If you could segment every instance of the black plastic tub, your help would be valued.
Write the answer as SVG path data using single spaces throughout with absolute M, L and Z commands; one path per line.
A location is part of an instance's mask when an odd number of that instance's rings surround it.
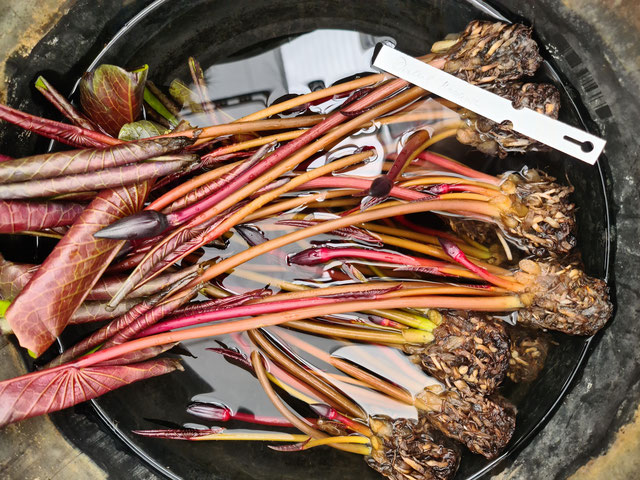
M 188 78 L 186 57 L 194 56 L 205 66 L 248 57 L 303 33 L 326 28 L 356 31 L 376 36 L 394 37 L 398 49 L 415 56 L 424 53 L 430 44 L 451 32 L 461 31 L 470 20 L 478 18 L 523 21 L 533 25 L 536 32 L 545 34 L 537 39 L 544 48 L 545 63 L 536 79 L 550 81 L 562 90 L 561 120 L 599 134 L 598 124 L 611 118 L 603 106 L 594 118 L 588 114 L 594 111 L 592 103 L 585 105 L 571 81 L 575 72 L 567 71 L 564 59 L 558 60 L 558 52 L 571 53 L 571 48 L 557 27 L 541 21 L 547 14 L 514 7 L 515 14 L 503 5 L 496 5 L 499 11 L 485 2 L 449 0 L 391 2 L 374 0 L 368 2 L 312 1 L 294 1 L 258 2 L 239 0 L 233 2 L 160 0 L 149 4 L 120 30 L 98 55 L 87 54 L 60 78 L 71 86 L 80 70 L 92 68 L 101 63 L 112 63 L 131 68 L 148 63 L 151 77 L 158 84 L 168 83 L 173 77 Z M 326 478 L 338 475 L 342 478 L 378 478 L 359 458 L 327 450 L 312 451 L 297 455 L 274 452 L 259 444 L 164 442 L 135 436 L 129 433 L 134 428 L 154 428 L 144 418 L 163 418 L 178 423 L 194 421 L 183 410 L 192 397 L 215 388 L 212 380 L 187 359 L 187 372 L 151 380 L 113 393 L 92 403 L 105 425 L 137 455 L 168 478 L 296 478 Z M 574 199 L 578 206 L 578 245 L 588 274 L 605 278 L 609 276 L 611 241 L 611 224 L 607 201 L 609 160 L 603 154 L 597 166 L 591 167 L 556 153 L 536 154 L 490 162 L 471 151 L 465 160 L 486 162 L 488 169 L 496 171 L 517 170 L 523 166 L 539 167 L 576 187 Z M 558 346 L 551 350 L 543 375 L 530 387 L 509 386 L 504 393 L 518 403 L 517 429 L 509 448 L 497 459 L 490 462 L 478 456 L 466 455 L 456 478 L 479 478 L 496 467 L 503 459 L 519 451 L 545 423 L 563 397 L 588 356 L 592 340 L 557 335 Z M 41 260 L 49 245 L 26 244 L 24 238 L 1 238 L 0 248 L 5 256 L 24 261 Z M 2 145 L 21 153 L 47 148 L 46 142 Z M 34 107 L 50 113 L 37 99 Z

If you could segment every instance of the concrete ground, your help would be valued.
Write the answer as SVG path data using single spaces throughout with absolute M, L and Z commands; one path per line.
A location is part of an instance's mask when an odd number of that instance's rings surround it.
M 640 293 L 637 286 L 637 270 L 640 266 L 638 216 L 635 210 L 638 204 L 638 192 L 634 182 L 640 179 L 636 165 L 627 172 L 613 171 L 618 240 L 615 266 L 618 283 L 618 310 L 626 312 L 600 338 L 580 378 L 544 430 L 513 460 L 495 478 L 503 479 L 557 478 L 622 480 L 640 478 L 640 390 L 638 370 L 640 351 L 637 328 L 631 323 L 637 320 Z M 0 430 L 0 478 L 27 480 L 109 478 L 108 473 L 60 435 L 50 418 L 45 416 L 24 421 Z M 628 82 L 627 87 L 637 96 L 640 91 L 640 4 L 635 0 L 563 0 L 564 7 L 572 11 L 576 21 L 585 21 L 594 26 L 599 38 L 592 48 L 618 59 Z M 0 0 L 0 100 L 5 101 L 4 93 L 13 71 L 5 71 L 6 60 L 13 56 L 26 56 L 66 12 L 81 1 L 40 0 L 36 2 Z M 0 337 L 0 380 L 24 373 L 24 368 L 13 346 Z M 129 478 L 156 478 L 152 472 L 134 462 Z M 613 397 L 619 399 L 605 409 L 610 415 L 602 417 L 598 405 L 583 400 L 589 396 L 605 403 Z M 129 0 L 114 0 L 111 8 L 126 7 L 133 2 Z M 635 148 L 628 152 L 628 161 L 636 162 L 639 151 Z M 615 101 L 611 104 L 615 115 L 625 106 Z M 614 377 L 617 367 L 626 380 Z M 110 441 L 98 435 L 93 442 Z M 118 451 L 123 463 L 127 461 L 125 453 Z M 620 388 L 627 389 L 615 396 L 613 392 Z

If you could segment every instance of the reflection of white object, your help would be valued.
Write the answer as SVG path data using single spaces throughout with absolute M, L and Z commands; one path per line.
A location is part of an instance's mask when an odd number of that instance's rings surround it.
M 377 415 L 385 415 L 394 418 L 418 419 L 418 411 L 414 406 L 406 404 L 372 390 L 367 389 L 344 382 L 333 377 L 327 377 L 327 379 L 352 399 L 370 416 Z
M 264 105 L 256 105 L 257 101 L 264 100 L 268 97 L 270 101 L 286 93 L 309 93 L 309 83 L 320 80 L 327 86 L 338 80 L 363 71 L 370 71 L 370 59 L 375 41 L 374 37 L 351 31 L 335 30 L 318 30 L 311 33 L 299 36 L 279 47 L 246 59 L 213 65 L 206 70 L 205 75 L 209 96 L 214 101 L 225 99 L 239 99 L 239 103 L 235 102 L 224 107 L 225 111 L 235 117 L 243 116 L 253 112 Z M 241 98 L 258 92 L 266 92 L 264 99 L 256 98 L 251 101 L 247 98 Z
M 347 360 L 355 364 L 360 365 L 383 378 L 392 378 L 393 382 L 406 390 L 414 396 L 423 391 L 425 387 L 436 385 L 443 386 L 440 382 L 426 374 L 397 349 L 379 345 L 349 345 L 340 348 L 333 352 L 332 356 Z
M 579 129 L 527 108 L 515 109 L 511 101 L 469 83 L 387 46 L 383 45 L 374 59 L 373 65 L 379 68 L 496 122 L 511 121 L 514 130 L 520 133 L 590 164 L 595 164 L 606 143 L 606 141 Z
M 309 83 L 320 80 L 324 82 L 327 86 L 340 79 L 358 72 L 370 70 L 370 57 L 372 50 L 368 50 L 363 46 L 362 35 L 357 32 L 341 30 L 320 30 L 300 36 L 282 46 L 281 53 L 284 71 L 289 93 L 304 93 L 309 91 Z

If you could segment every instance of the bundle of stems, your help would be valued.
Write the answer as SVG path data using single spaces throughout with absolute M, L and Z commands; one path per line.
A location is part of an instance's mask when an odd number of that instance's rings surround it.
M 325 445 L 364 455 L 371 467 L 392 478 L 452 478 L 459 463 L 459 442 L 474 452 L 493 459 L 506 447 L 515 427 L 514 409 L 496 391 L 505 377 L 529 382 L 534 374 L 517 367 L 530 364 L 537 371 L 546 352 L 545 345 L 507 331 L 496 314 L 512 314 L 522 325 L 592 336 L 607 322 L 612 310 L 605 282 L 588 276 L 577 263 L 564 260 L 575 244 L 575 207 L 568 197 L 573 190 L 540 171 L 530 169 L 496 176 L 475 169 L 433 151 L 433 146 L 455 136 L 462 142 L 500 155 L 513 149 L 530 150 L 539 145 L 407 84 L 379 73 L 285 100 L 228 124 L 207 96 L 203 72 L 195 59 L 189 61 L 197 96 L 213 125 L 195 129 L 181 123 L 175 106 L 152 84 L 145 89 L 146 69 L 130 72 L 111 66 L 84 79 L 81 113 L 42 78 L 37 86 L 73 125 L 43 119 L 0 106 L 0 117 L 80 149 L 0 162 L 0 233 L 28 232 L 39 235 L 64 235 L 52 254 L 40 265 L 19 264 L 0 257 L 0 293 L 4 316 L 22 344 L 40 356 L 68 323 L 96 322 L 94 331 L 36 372 L 0 382 L 0 425 L 67 407 L 135 381 L 181 369 L 177 360 L 157 357 L 183 341 L 246 332 L 252 343 L 239 353 L 223 347 L 218 351 L 251 369 L 283 418 L 234 414 L 223 407 L 196 405 L 190 411 L 212 418 L 298 428 L 302 433 L 231 432 L 223 429 L 137 432 L 146 435 L 192 440 L 262 440 L 294 443 L 279 449 L 300 450 Z M 461 34 L 438 43 L 421 61 L 557 116 L 557 97 L 551 87 L 509 83 L 534 72 L 541 60 L 526 26 L 474 21 Z M 393 351 L 437 379 L 413 393 L 400 386 L 401 374 L 384 379 L 372 373 L 371 365 L 358 365 L 318 350 L 290 331 L 300 331 L 341 341 L 379 345 L 388 360 Z M 113 137 L 124 121 L 133 122 L 144 101 L 174 129 L 169 133 L 127 141 Z M 377 147 L 348 147 L 354 132 L 408 123 L 412 133 Z M 396 402 L 417 409 L 416 418 L 392 418 L 366 411 L 344 384 L 380 402 Z M 346 101 L 330 114 L 277 118 L 278 114 L 330 99 L 341 94 Z M 271 383 L 307 403 L 315 415 L 300 417 L 283 403 Z M 294 354 L 293 345 L 327 363 L 327 373 Z M 118 87 L 121 97 L 104 99 L 102 82 Z M 378 162 L 375 177 L 357 176 L 353 171 Z M 104 113 L 100 103 L 116 101 L 118 109 Z M 276 324 L 287 328 L 278 337 L 265 329 Z M 200 292 L 214 298 L 193 301 Z

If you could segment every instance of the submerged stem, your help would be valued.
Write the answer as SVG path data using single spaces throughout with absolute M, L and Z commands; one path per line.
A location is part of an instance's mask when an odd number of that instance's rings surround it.
M 469 200 L 426 200 L 387 208 L 383 208 L 324 222 L 284 235 L 248 249 L 224 260 L 208 268 L 191 283 L 195 284 L 208 281 L 222 273 L 264 253 L 272 250 L 309 237 L 344 227 L 398 215 L 439 210 L 445 211 L 452 210 L 462 210 L 491 216 L 495 217 L 499 215 L 499 209 L 484 202 Z
M 483 311 L 511 311 L 519 309 L 525 306 L 518 296 L 472 297 L 423 296 L 372 300 L 340 302 L 329 305 L 325 305 L 301 308 L 277 313 L 262 315 L 252 318 L 198 327 L 172 332 L 161 333 L 156 335 L 136 339 L 89 355 L 71 364 L 67 364 L 62 367 L 71 365 L 80 368 L 97 364 L 131 352 L 154 346 L 194 339 L 245 331 L 285 323 L 291 321 L 321 316 L 366 310 L 375 307 L 383 309 L 404 308 L 428 308 L 465 309 Z

